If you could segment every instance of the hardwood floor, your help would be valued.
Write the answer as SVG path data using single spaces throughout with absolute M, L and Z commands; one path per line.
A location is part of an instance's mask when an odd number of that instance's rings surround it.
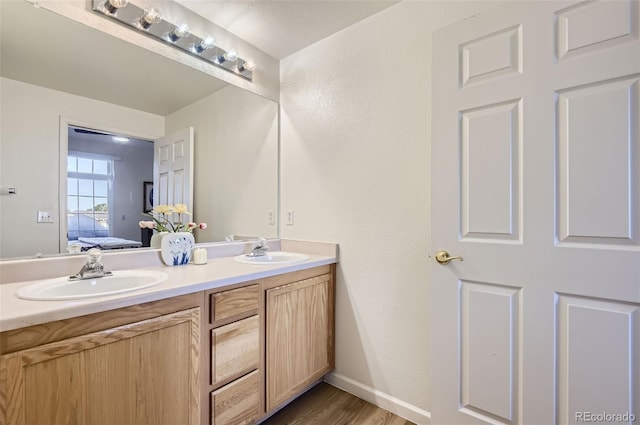
M 261 425 L 414 425 L 413 423 L 354 396 L 324 382 L 313 388 L 263 423 Z

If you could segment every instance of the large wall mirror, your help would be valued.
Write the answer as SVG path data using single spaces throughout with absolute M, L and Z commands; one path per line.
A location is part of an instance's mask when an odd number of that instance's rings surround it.
M 104 158 L 114 161 L 118 185 L 100 183 L 101 191 L 118 187 L 108 214 L 117 238 L 142 240 L 142 233 L 137 222 L 146 219 L 143 212 L 148 182 L 154 180 L 142 155 L 144 143 L 137 140 L 152 140 L 189 127 L 194 128 L 194 154 L 193 221 L 208 223 L 206 229 L 196 231 L 197 242 L 217 242 L 229 237 L 278 237 L 278 106 L 275 102 L 219 80 L 209 75 L 24 1 L 4 2 L 0 4 L 1 54 L 0 115 L 0 258 L 11 258 L 64 253 L 65 241 L 61 240 L 61 219 L 66 223 L 67 197 L 70 185 L 63 183 L 69 166 L 68 150 L 75 154 L 96 148 L 93 156 L 83 154 L 101 167 Z M 136 141 L 126 150 L 122 144 L 98 144 L 99 133 L 124 136 Z M 16 187 L 17 194 L 5 194 L 8 187 Z M 44 222 L 38 222 L 38 213 L 46 215 Z M 79 173 L 80 163 L 76 160 L 74 173 Z

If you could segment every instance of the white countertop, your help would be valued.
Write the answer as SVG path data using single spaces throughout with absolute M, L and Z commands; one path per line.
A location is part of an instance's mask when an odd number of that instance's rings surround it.
M 320 255 L 304 252 L 310 256 L 308 260 L 294 263 L 275 265 L 264 265 L 244 264 L 234 261 L 233 257 L 209 258 L 206 265 L 196 265 L 147 267 L 143 269 L 163 271 L 170 275 L 166 281 L 152 287 L 120 294 L 69 301 L 30 301 L 17 298 L 15 294 L 18 289 L 35 282 L 28 281 L 0 284 L 0 332 L 68 318 L 90 314 L 216 288 L 319 266 L 336 263 L 336 256 Z

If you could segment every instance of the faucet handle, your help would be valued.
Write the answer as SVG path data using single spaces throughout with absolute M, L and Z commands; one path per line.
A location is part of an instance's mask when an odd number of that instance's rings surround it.
M 103 264 L 101 263 L 102 251 L 97 248 L 92 248 L 87 251 L 86 262 L 78 273 L 69 277 L 69 281 L 87 279 L 98 278 L 112 275 L 112 272 L 105 272 Z
M 260 256 L 266 255 L 266 252 L 269 248 L 267 244 L 267 240 L 265 238 L 259 237 L 258 240 L 257 244 L 252 248 L 251 252 L 247 255 L 251 257 Z
M 87 263 L 91 264 L 96 263 L 100 263 L 102 256 L 102 251 L 98 248 L 92 248 L 87 251 Z

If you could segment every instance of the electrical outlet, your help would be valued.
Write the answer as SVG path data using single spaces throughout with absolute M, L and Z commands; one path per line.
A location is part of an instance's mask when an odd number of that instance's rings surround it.
M 286 224 L 289 225 L 293 225 L 294 223 L 294 210 L 287 210 L 286 213 Z
M 38 211 L 37 220 L 38 223 L 51 223 L 55 222 L 53 220 L 52 213 L 48 211 Z
M 268 210 L 267 215 L 267 224 L 270 225 L 275 225 L 275 214 L 274 210 Z

